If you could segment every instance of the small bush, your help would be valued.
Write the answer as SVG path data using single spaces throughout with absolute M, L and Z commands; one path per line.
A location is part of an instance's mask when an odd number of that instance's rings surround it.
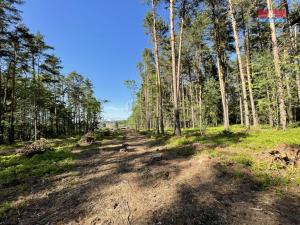
M 52 149 L 49 144 L 49 143 L 46 139 L 42 138 L 41 139 L 36 141 L 31 144 L 25 145 L 25 147 L 19 150 L 18 153 L 27 157 L 32 157 L 33 155 L 42 153 L 47 151 L 52 150 Z

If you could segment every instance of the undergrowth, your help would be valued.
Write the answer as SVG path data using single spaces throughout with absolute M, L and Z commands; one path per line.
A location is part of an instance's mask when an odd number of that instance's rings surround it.
M 226 164 L 230 163 L 235 165 L 235 169 L 233 173 L 238 177 L 242 177 L 245 173 L 241 172 L 246 169 L 256 178 L 263 188 L 274 186 L 287 186 L 291 184 L 300 185 L 300 169 L 292 166 L 284 166 L 279 163 L 270 163 L 270 159 L 259 157 L 263 154 L 266 154 L 278 145 L 284 143 L 284 144 L 299 145 L 300 143 L 300 127 L 292 127 L 285 131 L 273 129 L 265 127 L 257 128 L 247 131 L 242 127 L 235 125 L 237 126 L 231 126 L 230 132 L 223 132 L 223 127 L 218 127 L 208 128 L 205 135 L 201 135 L 198 129 L 189 129 L 183 130 L 183 135 L 180 137 L 173 136 L 168 139 L 166 147 L 171 150 L 179 151 L 184 146 L 190 146 L 195 143 L 198 143 L 204 146 L 203 149 L 194 151 L 191 153 L 200 155 L 205 154 L 213 158 L 217 158 L 221 162 Z

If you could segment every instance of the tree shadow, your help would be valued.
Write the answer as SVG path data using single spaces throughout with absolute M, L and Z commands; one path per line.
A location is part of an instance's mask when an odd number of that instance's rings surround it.
M 2 224 L 59 224 L 77 223 L 91 211 L 95 200 L 101 200 L 106 190 L 118 185 L 124 181 L 124 177 L 132 173 L 136 179 L 138 187 L 151 189 L 161 182 L 169 183 L 181 173 L 185 172 L 185 167 L 189 164 L 181 162 L 187 162 L 196 154 L 201 151 L 192 145 L 188 145 L 155 151 L 137 151 L 137 146 L 132 145 L 132 151 L 127 153 L 119 153 L 120 145 L 111 143 L 111 146 L 95 145 L 88 148 L 78 148 L 72 155 L 79 160 L 69 172 L 77 172 L 81 182 L 73 184 L 72 182 L 63 188 L 48 192 L 42 195 L 38 193 L 46 189 L 50 189 L 56 185 L 55 180 L 50 178 L 48 185 L 33 184 L 32 198 L 27 201 L 14 212 L 6 217 Z M 245 170 L 237 169 L 232 165 L 218 164 L 211 166 L 214 173 L 213 179 L 203 181 L 200 176 L 193 177 L 188 182 L 178 185 L 176 196 L 170 205 L 163 205 L 155 210 L 152 215 L 144 215 L 147 220 L 144 224 L 184 224 L 190 225 L 197 224 L 224 224 L 228 225 L 249 224 L 253 225 L 270 224 L 299 224 L 299 197 L 288 198 L 284 196 L 279 197 L 271 204 L 265 203 L 263 196 L 268 195 L 268 188 L 272 188 L 271 184 L 267 187 L 265 179 L 256 177 Z M 235 143 L 248 134 L 231 135 L 233 140 L 227 140 L 231 137 L 218 134 L 208 138 L 208 143 L 220 145 L 225 137 L 226 144 Z M 151 160 L 154 154 L 161 154 L 161 159 L 155 161 Z M 69 175 L 64 173 L 59 179 L 67 179 Z M 145 140 L 144 145 L 150 144 Z M 76 179 L 73 175 L 70 179 Z
M 183 184 L 178 187 L 176 199 L 167 207 L 161 207 L 156 210 L 146 224 L 155 224 L 174 225 L 178 224 L 187 225 L 200 225 L 204 224 L 227 225 L 235 225 L 244 224 L 259 225 L 263 224 L 274 225 L 280 224 L 291 225 L 299 224 L 300 220 L 299 216 L 299 204 L 300 200 L 299 196 L 289 197 L 278 196 L 268 189 L 273 187 L 265 187 L 265 181 L 257 178 L 246 172 L 237 171 L 233 168 L 219 164 L 214 165 L 215 175 L 213 180 L 206 182 L 201 181 L 201 179 L 195 177 L 192 182 Z
M 214 146 L 219 146 L 224 147 L 239 143 L 244 138 L 248 137 L 250 135 L 246 132 L 229 133 L 223 132 L 219 132 L 221 133 L 213 134 L 208 134 L 204 136 L 199 136 L 198 141 L 201 143 L 210 144 Z

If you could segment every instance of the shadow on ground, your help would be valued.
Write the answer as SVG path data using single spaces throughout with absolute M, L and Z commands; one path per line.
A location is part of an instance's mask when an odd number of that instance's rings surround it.
M 117 187 L 124 183 L 128 183 L 131 188 L 126 189 L 129 195 L 134 196 L 138 194 L 150 195 L 155 190 L 162 195 L 156 208 L 150 208 L 152 202 L 146 202 L 151 200 L 141 200 L 138 204 L 143 204 L 145 208 L 149 207 L 148 211 L 139 217 L 135 217 L 134 212 L 132 217 L 126 215 L 124 224 L 155 224 L 165 225 L 178 224 L 187 225 L 208 224 L 217 225 L 221 224 L 232 225 L 244 224 L 259 225 L 264 224 L 273 225 L 278 224 L 291 225 L 300 224 L 299 211 L 300 198 L 296 196 L 277 195 L 265 186 L 263 181 L 253 176 L 246 170 L 238 171 L 231 165 L 224 165 L 209 159 L 209 164 L 199 164 L 193 157 L 199 150 L 190 145 L 169 149 L 147 150 L 152 147 L 166 142 L 169 137 L 165 137 L 158 141 L 146 139 L 142 136 L 131 136 L 123 140 L 112 140 L 87 147 L 78 148 L 72 153 L 77 160 L 75 165 L 66 173 L 56 176 L 51 176 L 45 181 L 36 181 L 32 185 L 30 190 L 11 194 L 12 199 L 23 199 L 22 203 L 9 212 L 3 219 L 0 224 L 86 224 L 85 219 L 93 216 L 92 211 L 98 208 L 99 212 L 108 214 L 116 209 L 118 204 L 113 201 L 122 193 Z M 219 145 L 236 143 L 247 134 L 241 133 L 236 135 L 220 134 L 212 135 L 206 139 L 209 144 Z M 109 221 L 99 217 L 97 221 L 89 224 L 119 224 L 114 216 L 118 214 L 111 214 Z M 131 143 L 131 151 L 123 153 L 119 151 L 123 142 Z M 181 180 L 180 175 L 191 172 L 198 174 L 187 180 Z M 170 202 L 163 198 L 172 192 L 174 196 Z M 205 172 L 212 172 L 211 177 L 203 179 Z M 108 205 L 102 205 L 102 199 L 108 199 Z M 153 156 L 158 154 L 161 158 L 157 160 L 153 160 Z M 141 146 L 145 147 L 144 151 L 138 150 Z M 193 167 L 193 163 L 197 163 L 198 167 Z M 109 197 L 106 193 L 114 193 Z M 134 184 L 136 192 L 132 189 Z M 200 167 L 205 169 L 198 171 Z M 164 189 L 160 187 L 170 187 Z
M 208 224 L 223 225 L 238 225 L 243 224 L 260 225 L 264 224 L 273 225 L 277 225 L 281 224 L 288 225 L 293 225 L 300 224 L 300 220 L 299 216 L 300 210 L 300 198 L 295 196 L 291 197 L 282 196 L 271 194 L 268 190 L 264 188 L 264 182 L 260 181 L 256 178 L 247 173 L 240 173 L 238 177 L 236 171 L 223 165 L 218 164 L 214 166 L 215 173 L 215 177 L 212 181 L 203 183 L 200 179 L 196 178 L 190 183 L 181 184 L 178 189 L 177 198 L 170 206 L 156 209 L 147 224 L 155 224 L 174 225 L 178 224 L 187 225 L 204 225 Z

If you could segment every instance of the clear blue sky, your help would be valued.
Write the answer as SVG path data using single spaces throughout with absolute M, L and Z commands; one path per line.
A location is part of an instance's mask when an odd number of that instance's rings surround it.
M 30 28 L 31 32 L 41 32 L 45 37 L 47 43 L 55 47 L 55 52 L 57 56 L 61 58 L 64 68 L 62 72 L 66 74 L 74 70 L 82 74 L 91 79 L 94 85 L 96 98 L 105 99 L 110 101 L 104 108 L 104 115 L 106 119 L 123 119 L 128 117 L 129 113 L 130 92 L 123 86 L 123 80 L 130 79 L 138 80 L 139 76 L 137 72 L 136 65 L 141 59 L 142 50 L 150 45 L 148 37 L 144 33 L 143 20 L 147 7 L 142 0 L 26 0 L 25 4 L 21 6 L 23 14 L 24 23 Z

